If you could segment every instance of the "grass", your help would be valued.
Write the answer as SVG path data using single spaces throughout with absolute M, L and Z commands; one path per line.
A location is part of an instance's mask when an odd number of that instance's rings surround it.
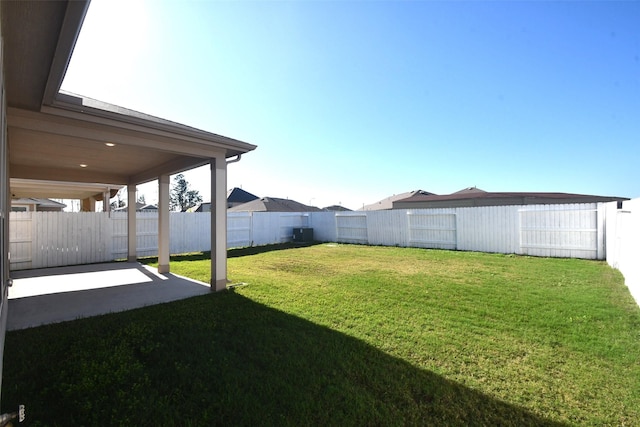
M 4 410 L 25 403 L 31 425 L 562 425 L 638 425 L 640 402 L 640 311 L 624 286 L 621 275 L 601 262 L 413 249 L 324 244 L 300 248 L 230 251 L 229 278 L 244 285 L 233 290 L 127 312 L 7 333 L 2 397 Z M 173 258 L 171 271 L 207 282 L 210 262 L 204 253 Z

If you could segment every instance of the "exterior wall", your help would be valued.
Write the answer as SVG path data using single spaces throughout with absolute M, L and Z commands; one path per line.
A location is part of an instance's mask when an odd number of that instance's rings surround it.
M 45 212 L 62 212 L 63 210 L 63 209 L 55 207 L 45 207 L 39 206 L 41 207 L 34 206 L 34 211 Z
M 11 207 L 11 211 L 15 211 L 19 212 L 23 211 L 26 212 L 35 211 L 36 209 L 34 204 L 16 204 L 12 203 Z
M 2 366 L 8 307 L 8 294 L 9 272 L 10 267 L 9 258 L 9 218 L 10 204 L 9 167 L 7 133 L 6 114 L 6 101 L 4 81 L 4 62 L 3 41 L 0 37 L 0 390 L 2 381 Z

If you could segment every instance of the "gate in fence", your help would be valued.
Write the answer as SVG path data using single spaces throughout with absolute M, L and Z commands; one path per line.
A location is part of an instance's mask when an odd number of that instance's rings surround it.
M 367 244 L 369 242 L 368 238 L 367 215 L 366 213 L 358 214 L 346 214 L 338 213 L 335 215 L 336 223 L 336 237 L 338 242 L 347 243 Z
M 552 209 L 548 210 L 532 209 L 518 209 L 520 223 L 519 246 L 522 254 L 538 256 L 585 258 L 590 259 L 602 259 L 604 252 L 604 227 L 599 222 L 598 209 Z
M 407 212 L 407 221 L 409 233 L 408 246 L 415 247 L 450 249 L 457 250 L 457 235 L 456 214 L 444 213 L 431 213 L 411 212 Z

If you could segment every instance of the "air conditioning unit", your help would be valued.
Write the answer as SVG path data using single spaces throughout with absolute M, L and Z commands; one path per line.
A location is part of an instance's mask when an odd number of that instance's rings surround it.
M 305 227 L 300 228 L 293 228 L 293 241 L 301 243 L 308 243 L 313 242 L 313 228 Z

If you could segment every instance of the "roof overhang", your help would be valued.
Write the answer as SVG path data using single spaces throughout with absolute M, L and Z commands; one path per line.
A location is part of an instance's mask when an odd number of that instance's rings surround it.
M 28 194 L 24 182 L 58 182 L 41 188 L 52 191 L 46 194 L 38 191 L 38 197 L 53 197 L 76 198 L 78 194 L 87 194 L 76 190 L 68 183 L 80 183 L 88 189 L 95 184 L 101 189 L 94 197 L 112 186 L 134 185 L 153 180 L 161 175 L 177 173 L 209 163 L 213 159 L 223 159 L 236 156 L 255 149 L 254 145 L 84 97 L 59 91 L 88 7 L 89 1 L 64 1 L 40 2 L 1 2 L 2 34 L 4 41 L 5 72 L 7 103 L 7 126 L 12 194 Z

